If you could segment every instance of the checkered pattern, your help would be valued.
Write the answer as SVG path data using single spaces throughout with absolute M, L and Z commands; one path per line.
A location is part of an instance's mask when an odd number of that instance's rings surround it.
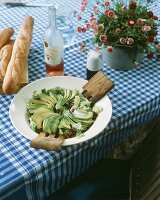
M 14 195 L 22 195 L 21 199 L 37 200 L 45 198 L 84 171 L 97 161 L 102 158 L 122 141 L 131 134 L 134 128 L 153 118 L 155 116 L 160 115 L 160 62 L 155 59 L 149 61 L 145 58 L 140 68 L 128 72 L 124 72 L 112 70 L 104 64 L 103 70 L 117 86 L 109 93 L 113 108 L 113 113 L 111 121 L 104 131 L 96 137 L 83 143 L 67 147 L 63 147 L 59 152 L 50 152 L 30 148 L 30 141 L 17 132 L 11 124 L 8 113 L 10 103 L 14 95 L 1 95 L 0 98 L 0 193 L 1 199 L 15 199 Z M 32 15 L 35 20 L 33 39 L 28 60 L 29 70 L 29 78 L 30 82 L 46 76 L 44 64 L 43 45 L 43 34 L 47 24 L 47 8 L 25 8 L 19 7 L 13 8 L 4 6 L 0 8 L 1 15 L 0 28 L 11 26 L 15 28 L 15 36 L 23 19 L 27 15 Z M 65 74 L 86 79 L 86 55 L 78 50 L 78 41 L 86 39 L 86 35 L 76 40 L 75 45 L 65 49 Z M 74 8 L 78 4 L 73 1 L 64 1 Z M 159 8 L 155 7 L 157 14 Z M 91 35 L 89 34 L 87 40 Z

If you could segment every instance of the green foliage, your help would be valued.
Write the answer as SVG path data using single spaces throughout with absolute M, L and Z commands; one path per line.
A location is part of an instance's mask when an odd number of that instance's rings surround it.
M 94 33 L 94 38 L 93 42 L 100 47 L 104 47 L 110 46 L 115 48 L 120 46 L 126 48 L 127 46 L 130 50 L 130 56 L 134 59 L 137 51 L 149 53 L 151 50 L 158 53 L 157 46 L 157 41 L 156 36 L 158 32 L 158 17 L 154 15 L 154 13 L 145 6 L 143 6 L 135 0 L 128 0 L 130 1 L 125 1 L 125 5 L 123 1 L 111 1 L 110 5 L 105 5 L 106 1 L 102 2 L 103 1 L 98 1 L 98 6 L 99 12 L 94 13 L 94 9 L 96 6 L 96 2 L 94 6 L 94 2 L 88 1 L 85 8 L 90 7 L 92 16 L 96 18 L 96 24 L 91 22 L 90 21 L 91 27 Z M 106 36 L 106 40 L 102 40 L 101 36 Z M 98 28 L 103 25 L 103 29 Z M 122 38 L 126 40 L 122 42 Z

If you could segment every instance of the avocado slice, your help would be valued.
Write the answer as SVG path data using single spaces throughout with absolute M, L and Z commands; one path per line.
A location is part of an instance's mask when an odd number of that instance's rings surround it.
M 53 114 L 53 113 L 54 112 L 49 109 L 45 107 L 42 107 L 42 106 L 38 108 L 31 117 L 34 122 L 36 122 L 37 126 L 38 129 L 42 128 L 42 123 L 45 118 Z
M 43 124 L 43 130 L 45 133 L 52 134 L 52 133 L 55 134 L 57 133 L 58 125 L 59 125 L 60 115 L 56 113 L 53 113 L 53 114 L 44 119 Z
M 31 99 L 28 104 L 28 107 L 32 105 L 32 104 L 39 105 L 45 105 L 49 108 L 53 107 L 52 106 L 52 104 L 50 104 L 44 101 L 35 99 Z
M 54 105 L 54 102 L 52 98 L 52 97 L 49 96 L 49 95 L 42 93 L 40 94 L 39 95 L 39 99 L 45 102 L 47 102 L 47 103 L 52 105 L 53 103 Z
M 59 125 L 59 128 L 64 128 L 71 129 L 71 125 L 69 121 L 68 122 L 67 118 L 62 118 Z
M 73 113 L 74 116 L 78 119 L 87 120 L 88 119 L 92 119 L 93 117 L 93 112 L 91 111 L 88 112 L 80 110 L 75 110 Z

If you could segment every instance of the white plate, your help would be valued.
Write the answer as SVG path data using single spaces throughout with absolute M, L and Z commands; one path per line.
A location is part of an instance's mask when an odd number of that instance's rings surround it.
M 27 102 L 31 98 L 34 91 L 41 91 L 41 89 L 49 89 L 58 86 L 65 88 L 82 90 L 82 87 L 87 81 L 83 79 L 75 77 L 63 76 L 55 76 L 53 77 L 49 77 L 45 78 L 35 81 L 24 87 L 15 95 L 12 101 L 10 106 L 9 113 L 10 118 L 13 125 L 17 130 L 20 133 L 27 138 L 31 140 L 35 138 L 38 134 L 31 129 L 25 115 Z M 110 120 L 112 113 L 112 107 L 111 102 L 107 95 L 100 100 L 96 103 L 97 106 L 101 106 L 103 107 L 103 111 L 99 114 L 94 123 L 89 129 L 85 132 L 83 137 L 79 138 L 76 137 L 68 139 L 65 139 L 63 146 L 76 144 L 90 139 L 94 137 L 100 133 L 108 124 Z

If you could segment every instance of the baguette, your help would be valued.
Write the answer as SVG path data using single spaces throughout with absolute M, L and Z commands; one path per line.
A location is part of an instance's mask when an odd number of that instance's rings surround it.
M 14 40 L 10 40 L 7 44 L 2 47 L 0 51 L 0 79 L 1 79 L 3 80 L 5 76 L 9 61 L 10 61 L 11 56 L 14 42 Z
M 14 33 L 14 29 L 11 27 L 9 27 L 0 31 L 0 48 L 1 50 L 2 46 L 8 42 Z
M 27 60 L 29 52 L 29 49 L 32 41 L 33 27 L 34 21 L 32 17 L 31 16 L 27 16 L 22 23 L 15 41 L 13 48 L 10 62 L 9 62 L 5 77 L 3 83 L 2 88 L 4 93 L 7 94 L 16 94 L 19 89 L 22 79 L 22 75 L 24 71 L 25 67 L 26 63 L 27 65 Z
M 0 83 L 1 83 L 3 79 L 1 71 L 0 72 Z

